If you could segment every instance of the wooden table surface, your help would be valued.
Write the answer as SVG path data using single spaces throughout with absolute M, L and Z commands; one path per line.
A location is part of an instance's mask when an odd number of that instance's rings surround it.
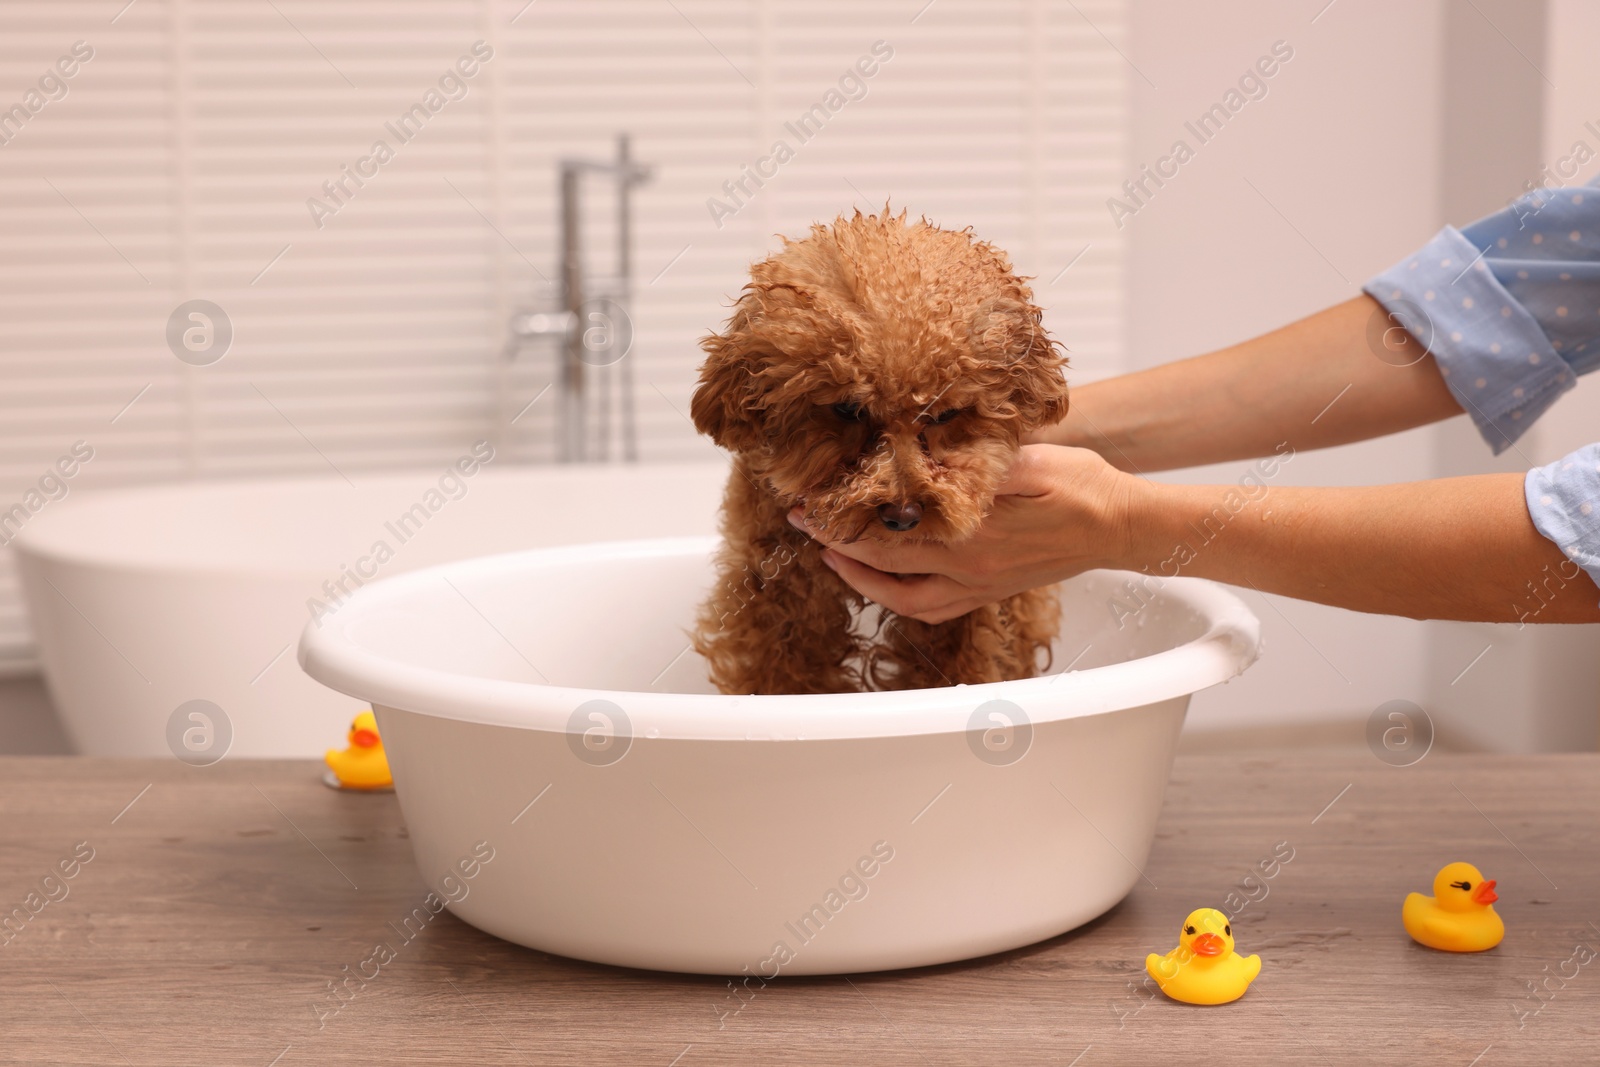
M 969 963 L 849 978 L 784 978 L 737 1002 L 724 979 L 636 972 L 576 962 L 512 946 L 442 914 L 407 944 L 391 928 L 425 896 L 394 795 L 341 795 L 321 786 L 316 763 L 231 761 L 196 769 L 171 761 L 24 758 L 0 760 L 0 909 L 38 912 L 0 932 L 0 1064 L 333 1064 L 1036 1064 L 1511 1064 L 1600 1062 L 1600 756 L 1470 757 L 1433 754 L 1411 768 L 1391 768 L 1368 756 L 1180 757 L 1144 881 L 1107 917 L 1046 943 Z M 1214 1009 L 1178 1005 L 1146 990 L 1143 956 L 1171 948 L 1188 910 L 1230 901 L 1240 951 L 1261 954 L 1264 972 L 1242 1001 Z M 1496 951 L 1467 957 L 1433 952 L 1409 942 L 1398 919 L 1404 893 L 1427 888 L 1437 867 L 1459 857 L 1497 879 L 1508 936 Z M 392 962 L 341 1001 L 328 992 L 382 941 L 399 946 Z

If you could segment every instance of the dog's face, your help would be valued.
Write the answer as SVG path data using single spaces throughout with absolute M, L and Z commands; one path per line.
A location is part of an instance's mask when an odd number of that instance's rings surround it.
M 960 541 L 972 534 L 984 518 L 1026 432 L 1060 420 L 1068 405 L 1059 346 L 1045 334 L 1029 288 L 1014 275 L 1004 254 L 969 235 L 886 215 L 837 219 L 758 264 L 725 329 L 702 340 L 707 356 L 691 406 L 696 427 L 744 459 L 786 507 L 802 505 L 813 523 L 845 539 Z

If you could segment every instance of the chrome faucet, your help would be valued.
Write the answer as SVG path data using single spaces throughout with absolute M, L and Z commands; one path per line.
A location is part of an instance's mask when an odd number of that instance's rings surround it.
M 525 345 L 539 339 L 556 340 L 557 430 L 557 457 L 562 463 L 610 459 L 612 438 L 612 410 L 615 405 L 622 458 L 637 461 L 637 435 L 632 368 L 626 357 L 632 343 L 631 243 L 632 239 L 631 194 L 634 187 L 650 179 L 651 169 L 632 160 L 629 135 L 619 134 L 614 161 L 567 159 L 560 161 L 560 236 L 559 307 L 554 310 L 520 312 L 512 317 L 506 359 L 514 361 Z M 585 271 L 579 194 L 586 176 L 610 179 L 615 185 L 617 239 L 615 276 L 607 279 Z M 596 426 L 590 433 L 591 408 Z

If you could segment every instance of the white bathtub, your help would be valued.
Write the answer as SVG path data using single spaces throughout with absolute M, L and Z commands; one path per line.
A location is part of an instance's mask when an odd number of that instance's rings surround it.
M 340 580 L 353 589 L 350 567 L 381 578 L 441 562 L 532 547 L 651 536 L 711 533 L 727 467 L 709 464 L 484 468 L 460 480 L 465 495 L 438 492 L 441 469 L 354 476 L 355 488 L 338 477 L 186 484 L 76 494 L 36 514 L 14 542 L 47 685 L 78 752 L 94 756 L 169 756 L 168 725 L 177 707 L 197 698 L 221 707 L 232 729 L 231 756 L 306 757 L 342 743 L 349 719 L 363 704 L 319 685 L 301 671 L 291 649 L 311 614 L 308 599 L 332 603 L 322 586 Z M 377 565 L 373 549 L 382 541 L 393 557 Z M 408 511 L 413 517 L 403 528 L 394 524 Z
M 1106 603 L 1127 575 L 1095 571 L 1065 583 L 1057 662 L 1078 661 L 1073 673 L 995 684 L 862 694 L 741 697 L 714 693 L 683 635 L 712 579 L 713 538 L 563 547 L 451 564 L 372 585 L 303 636 L 299 655 L 312 676 L 375 705 L 420 873 L 460 918 L 502 938 L 543 950 L 609 964 L 744 976 L 746 997 L 771 977 L 919 966 L 984 955 L 1051 937 L 1100 915 L 1130 891 L 1146 861 L 1189 694 L 1242 672 L 1259 652 L 1259 623 L 1232 593 L 1194 578 L 1168 581 L 1129 625 L 1111 628 Z

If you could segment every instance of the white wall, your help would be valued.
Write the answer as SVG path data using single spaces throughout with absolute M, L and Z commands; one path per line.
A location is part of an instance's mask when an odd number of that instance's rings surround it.
M 1290 5 L 1250 0 L 1191 5 L 1171 0 L 1135 0 L 1132 24 L 1134 119 L 1131 168 L 1155 159 L 1277 39 L 1289 42 L 1296 54 L 1269 82 L 1268 96 L 1248 104 L 1126 227 L 1130 243 L 1130 361 L 1135 368 L 1158 364 L 1251 337 L 1354 295 L 1362 282 L 1424 242 L 1446 222 L 1461 225 L 1503 206 L 1539 168 L 1586 134 L 1582 121 L 1600 119 L 1600 74 L 1591 57 L 1600 33 L 1600 10 L 1579 0 L 1553 0 L 1547 25 L 1542 2 L 1483 0 L 1473 5 L 1310 0 Z M 1595 747 L 1600 670 L 1600 627 L 1528 628 L 1429 623 L 1359 614 L 1243 591 L 1263 621 L 1267 653 L 1241 681 L 1195 698 L 1190 724 L 1194 732 L 1261 729 L 1274 725 L 1364 721 L 1378 705 L 1395 698 L 1415 701 L 1433 714 L 1441 745 L 1521 751 Z M 1327 485 L 1393 482 L 1491 470 L 1524 470 L 1596 437 L 1593 399 L 1600 387 L 1590 380 L 1553 410 L 1513 452 L 1494 460 L 1465 419 L 1354 446 L 1298 455 L 1283 476 L 1298 484 Z M 1181 472 L 1174 481 L 1234 481 L 1242 472 L 1227 467 Z
M 1600 626 L 1518 628 L 1513 625 L 1435 624 L 1430 635 L 1430 685 L 1426 705 L 1471 747 L 1517 751 L 1595 748 L 1600 731 Z M 1496 22 L 1529 58 L 1511 57 L 1513 74 L 1534 92 L 1544 119 L 1530 128 L 1539 162 L 1511 176 L 1493 203 L 1476 205 L 1477 210 L 1492 210 L 1538 177 L 1538 169 L 1570 154 L 1578 140 L 1600 155 L 1600 136 L 1584 127 L 1588 121 L 1600 127 L 1600 69 L 1594 62 L 1595 43 L 1600 40 L 1600 8 L 1586 0 L 1547 0 L 1544 20 L 1527 19 L 1525 1 Z M 1548 463 L 1600 437 L 1600 419 L 1594 414 L 1600 397 L 1600 379 L 1589 374 L 1499 460 L 1489 460 L 1474 433 L 1462 426 L 1440 435 L 1436 464 L 1441 473 L 1521 469 Z M 1487 98 L 1478 102 L 1482 110 L 1491 107 L 1496 93 L 1503 99 L 1504 79 L 1479 79 Z M 1590 162 L 1569 183 L 1585 183 L 1600 173 L 1600 164 Z M 1480 654 L 1482 659 L 1457 683 L 1448 680 Z M 1504 49 L 1504 41 L 1488 40 L 1488 47 Z
M 1571 155 L 1575 142 L 1583 141 L 1594 158 L 1581 166 L 1572 184 L 1588 183 L 1600 175 L 1600 100 L 1600 64 L 1595 61 L 1596 48 L 1600 46 L 1600 6 L 1586 0 L 1547 0 L 1549 8 L 1545 69 L 1551 84 L 1543 85 L 1545 110 L 1542 132 L 1542 162 L 1553 166 L 1563 157 Z M 1600 404 L 1600 377 L 1589 375 L 1532 429 L 1529 446 L 1535 462 L 1547 462 L 1596 439 L 1600 426 L 1595 407 Z
M 1323 2 L 1287 5 L 1269 0 L 1240 0 L 1194 5 L 1173 0 L 1138 0 L 1134 5 L 1131 58 L 1156 87 L 1134 76 L 1133 165 L 1165 153 L 1184 127 L 1223 94 L 1278 39 L 1288 42 L 1295 54 L 1268 83 L 1268 95 L 1247 105 L 1126 227 L 1130 243 L 1130 354 L 1134 367 L 1151 366 L 1255 336 L 1354 295 L 1362 282 L 1429 238 L 1440 226 L 1438 199 L 1440 8 L 1435 2 L 1394 5 L 1371 0 L 1342 0 L 1312 22 Z M 1389 698 L 1419 699 L 1425 684 L 1427 625 L 1356 613 L 1242 591 L 1264 626 L 1266 654 L 1242 679 L 1194 699 L 1190 729 L 1238 728 L 1361 717 Z M 1318 453 L 1299 453 L 1281 477 L 1298 484 L 1329 485 L 1427 478 L 1431 472 L 1430 430 Z M 1243 466 L 1185 471 L 1173 481 L 1237 481 Z

